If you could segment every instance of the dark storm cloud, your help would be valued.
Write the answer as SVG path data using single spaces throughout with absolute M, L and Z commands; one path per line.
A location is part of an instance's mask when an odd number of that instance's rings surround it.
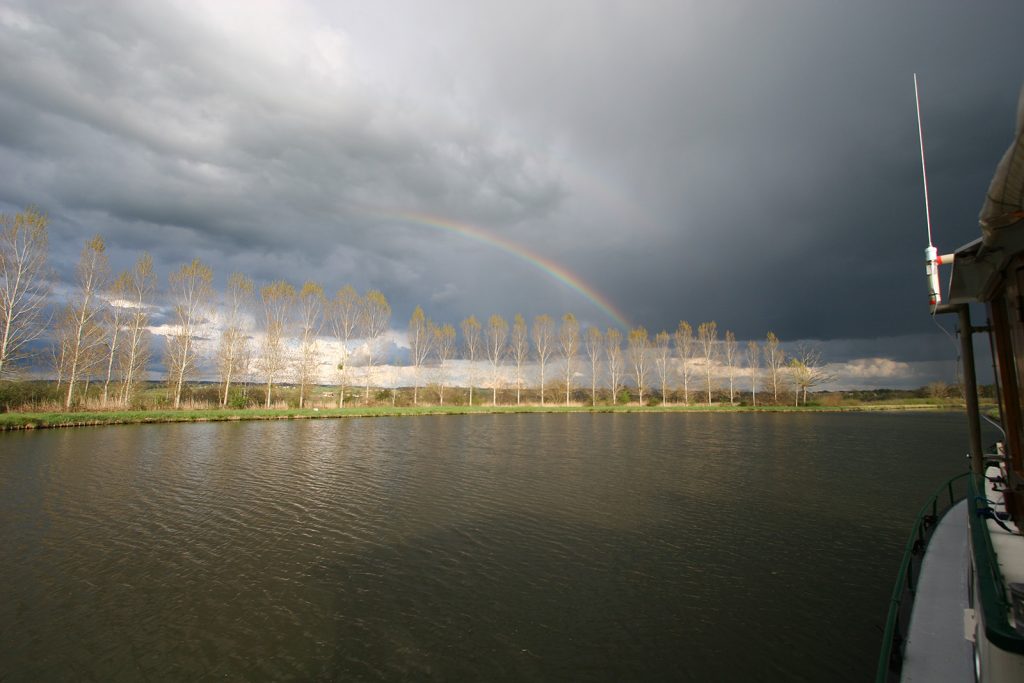
M 212 263 L 220 283 L 235 269 L 261 280 L 316 278 L 332 290 L 344 283 L 381 288 L 391 300 L 399 328 L 417 303 L 438 319 L 456 322 L 467 315 L 576 312 L 584 321 L 605 326 L 612 322 L 599 308 L 522 258 L 441 230 L 399 219 L 396 212 L 415 211 L 481 226 L 567 268 L 613 302 L 633 322 L 655 330 L 713 318 L 745 339 L 773 330 L 785 339 L 849 340 L 940 335 L 926 318 L 922 256 L 925 239 L 911 73 L 921 76 L 936 238 L 943 252 L 974 238 L 982 193 L 1010 136 L 1020 73 L 1016 35 L 1024 9 L 1010 0 L 987 2 L 690 2 L 408 3 L 372 3 L 4 3 L 0 18 L 0 209 L 38 204 L 52 216 L 54 264 L 68 275 L 84 237 L 98 231 L 108 239 L 116 267 L 127 267 L 141 249 L 153 252 L 161 276 L 197 255 Z M 901 361 L 933 357 L 931 347 L 895 342 L 888 355 Z
M 2 199 L 11 207 L 33 202 L 70 214 L 101 213 L 100 230 L 115 244 L 147 232 L 160 233 L 145 244 L 165 266 L 183 257 L 167 249 L 200 251 L 215 261 L 249 251 L 257 268 L 266 252 L 288 252 L 298 268 L 337 249 L 361 252 L 360 260 L 386 262 L 390 245 L 377 241 L 373 223 L 358 210 L 365 205 L 453 212 L 456 201 L 462 213 L 509 222 L 556 207 L 560 193 L 550 175 L 517 149 L 499 149 L 487 130 L 416 114 L 402 101 L 363 84 L 275 62 L 222 35 L 216 17 L 194 17 L 189 11 L 149 10 L 128 2 L 101 13 L 77 6 L 12 6 L 3 12 L 3 72 L 4 167 L 18 171 Z M 292 51 L 296 60 L 307 57 L 300 44 L 266 45 Z M 301 42 L 305 24 L 279 27 Z M 65 237 L 80 237 L 71 226 L 64 225 Z M 292 18 L 279 6 L 277 19 Z M 266 277 L 289 276 L 288 272 L 266 273 Z
M 604 139 L 606 150 L 654 166 L 636 169 L 663 235 L 638 234 L 606 261 L 608 289 L 638 318 L 655 327 L 672 325 L 676 318 L 715 319 L 749 336 L 771 328 L 788 337 L 832 337 L 907 333 L 926 329 L 920 262 L 925 239 L 910 74 L 922 72 L 932 169 L 937 235 L 948 250 L 976 235 L 976 214 L 989 174 L 1007 142 L 1020 74 L 1010 53 L 1017 6 L 966 7 L 962 15 L 935 7 L 830 6 L 798 7 L 790 2 L 788 12 L 762 3 L 743 12 L 725 9 L 706 20 L 714 31 L 702 41 L 702 59 L 695 63 L 686 49 L 667 57 L 657 53 L 635 81 L 657 96 L 609 98 L 608 107 L 619 109 L 609 120 L 631 121 L 628 110 L 654 110 L 661 125 L 618 134 L 604 122 L 579 134 Z M 596 102 L 566 102 L 568 108 L 592 108 Z

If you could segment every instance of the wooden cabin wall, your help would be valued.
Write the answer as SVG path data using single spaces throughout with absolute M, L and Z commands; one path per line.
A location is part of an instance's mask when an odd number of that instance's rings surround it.
M 1018 257 L 1008 270 L 1004 290 L 990 302 L 989 307 L 995 351 L 995 360 L 1001 392 L 1000 396 L 1003 420 L 1007 439 L 1006 445 L 1010 478 L 1008 485 L 1007 507 L 1014 520 L 1020 522 L 1024 514 L 1024 465 L 1022 461 L 1022 426 L 1024 422 L 1024 411 L 1021 404 L 1021 389 L 1024 385 L 1024 259 Z

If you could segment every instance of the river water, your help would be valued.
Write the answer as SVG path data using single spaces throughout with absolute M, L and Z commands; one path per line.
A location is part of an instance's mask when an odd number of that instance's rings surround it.
M 181 679 L 276 680 L 654 680 L 863 681 L 873 675 L 889 593 L 913 516 L 933 489 L 965 467 L 965 420 L 958 414 L 535 414 L 121 426 L 0 434 L 0 681 Z

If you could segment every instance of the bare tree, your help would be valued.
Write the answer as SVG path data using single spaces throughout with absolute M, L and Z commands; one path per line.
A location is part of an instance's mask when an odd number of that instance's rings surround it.
M 638 327 L 629 332 L 628 345 L 630 361 L 633 367 L 633 373 L 638 391 L 638 405 L 643 405 L 643 397 L 647 374 L 649 370 L 650 343 L 647 330 L 642 327 Z
M 195 373 L 198 356 L 197 342 L 200 335 L 200 328 L 212 299 L 212 270 L 197 258 L 170 275 L 169 280 L 175 324 L 175 332 L 167 338 L 167 356 L 168 378 L 173 394 L 173 407 L 178 410 L 184 382 Z
M 712 392 L 713 388 L 712 377 L 712 370 L 718 354 L 717 333 L 717 325 L 714 321 L 710 322 L 701 323 L 698 328 L 698 342 L 704 357 L 707 397 L 708 406 L 712 404 Z
M 73 310 L 67 301 L 55 315 L 52 323 L 53 329 L 53 336 L 48 357 L 52 365 L 52 370 L 56 378 L 57 393 L 61 396 L 65 389 L 61 387 L 65 382 L 68 369 L 67 359 L 73 327 Z
M 795 357 L 791 358 L 789 365 L 792 373 L 795 386 L 795 404 L 799 406 L 801 394 L 803 398 L 803 405 L 807 405 L 807 394 L 810 389 L 832 381 L 834 376 L 825 371 L 822 361 L 822 354 L 819 345 L 807 343 L 800 343 L 797 348 Z
M 54 341 L 50 346 L 47 358 L 50 362 L 56 381 L 56 387 L 58 395 L 63 382 L 64 376 L 66 368 L 65 364 L 66 346 L 64 333 L 65 325 L 64 319 L 66 316 L 67 311 L 66 308 L 61 310 L 59 317 L 55 320 Z
M 438 396 L 440 405 L 444 405 L 444 393 L 446 377 L 447 363 L 454 357 L 456 345 L 456 330 L 451 324 L 445 324 L 440 327 L 432 326 L 434 352 L 438 362 Z
M 584 339 L 585 349 L 591 364 L 591 374 L 592 386 L 591 391 L 592 405 L 596 407 L 596 402 L 597 396 L 596 392 L 598 377 L 598 369 L 601 358 L 601 354 L 603 349 L 604 339 L 600 329 L 593 326 L 588 326 Z
M 778 394 L 780 375 L 785 363 L 785 353 L 780 347 L 780 343 L 778 337 L 772 332 L 768 332 L 763 348 L 763 355 L 773 390 L 773 401 L 778 402 Z
M 432 324 L 426 317 L 421 307 L 417 306 L 412 315 L 408 326 L 407 335 L 410 347 L 410 356 L 413 368 L 414 382 L 414 405 L 418 405 L 418 391 L 420 384 L 420 371 L 430 352 L 434 337 Z
M 98 313 L 81 325 L 74 306 L 69 304 L 64 306 L 58 317 L 55 332 L 55 349 L 52 354 L 59 364 L 57 371 L 58 387 L 63 379 L 69 380 L 65 392 L 72 391 L 72 406 L 65 408 L 70 410 L 75 406 L 77 396 L 83 401 L 88 400 L 88 389 L 93 372 L 102 362 L 104 351 L 103 341 L 105 336 L 101 320 L 102 313 Z M 75 353 L 75 342 L 80 339 L 79 352 Z M 72 377 L 76 380 L 73 384 L 69 381 Z M 81 335 L 76 334 L 81 329 Z
M 514 318 L 511 335 L 510 346 L 510 352 L 516 367 L 516 401 L 517 405 L 521 405 L 522 373 L 523 365 L 527 362 L 530 350 L 527 325 L 522 315 L 517 313 Z
M 794 401 L 794 406 L 798 407 L 800 404 L 801 392 L 806 386 L 810 376 L 809 368 L 803 365 L 801 361 L 795 357 L 791 357 L 788 363 L 788 366 L 792 382 Z
M 0 379 L 12 375 L 17 362 L 25 358 L 27 345 L 39 337 L 43 330 L 42 317 L 50 289 L 45 270 L 48 244 L 47 217 L 34 208 L 30 207 L 12 217 L 0 213 Z
M 605 353 L 607 361 L 612 406 L 616 403 L 619 385 L 621 384 L 624 366 L 622 357 L 621 334 L 617 328 L 609 327 L 606 332 L 605 337 Z
M 662 404 L 668 404 L 667 389 L 669 381 L 671 353 L 670 342 L 670 336 L 665 330 L 656 335 L 654 342 L 654 359 L 656 370 L 658 374 L 661 386 Z
M 97 234 L 87 242 L 81 253 L 77 271 L 77 288 L 63 315 L 61 339 L 63 346 L 64 376 L 67 381 L 65 409 L 71 409 L 76 383 L 87 376 L 98 359 L 97 353 L 103 340 L 102 329 L 98 322 L 103 309 L 103 303 L 98 296 L 106 286 L 109 276 L 109 267 L 103 239 Z
M 299 401 L 299 409 L 304 407 L 307 389 L 318 382 L 320 358 L 319 336 L 323 328 L 325 299 L 323 287 L 316 282 L 306 281 L 298 294 L 298 337 L 299 345 L 297 363 L 297 374 L 300 388 Z
M 481 326 L 475 317 L 472 315 L 462 321 L 461 326 L 463 337 L 465 355 L 469 362 L 468 374 L 469 394 L 469 405 L 473 405 L 473 399 L 474 387 L 476 376 L 476 360 L 479 354 L 481 339 Z
M 497 405 L 497 390 L 500 379 L 500 369 L 501 363 L 506 353 L 506 342 L 508 335 L 508 322 L 499 315 L 495 314 L 490 317 L 486 335 L 487 347 L 487 355 L 491 364 L 492 394 L 492 405 Z
M 367 347 L 365 371 L 366 371 L 364 400 L 368 405 L 370 398 L 370 386 L 373 369 L 380 353 L 380 340 L 388 328 L 391 315 L 391 308 L 385 296 L 379 290 L 371 290 L 364 297 L 360 317 L 360 325 Z
M 722 347 L 722 354 L 729 380 L 729 387 L 730 405 L 734 404 L 734 381 L 738 356 L 738 345 L 734 333 L 726 330 Z
M 399 367 L 389 363 L 380 367 L 376 374 L 376 381 L 380 388 L 378 399 L 383 398 L 389 399 L 392 407 L 396 406 L 398 393 Z
M 675 347 L 678 355 L 680 367 L 680 374 L 683 384 L 683 391 L 684 403 L 689 404 L 689 384 L 692 373 L 691 361 L 694 355 L 694 350 L 695 346 L 693 332 L 692 328 L 689 323 L 681 320 L 675 333 Z
M 128 310 L 125 304 L 125 298 L 129 285 L 130 273 L 126 271 L 119 275 L 110 287 L 107 293 L 107 305 L 103 307 L 103 326 L 106 339 L 106 374 L 102 390 L 101 405 L 107 407 L 109 386 L 114 375 L 115 369 L 115 362 L 120 351 L 119 342 L 123 340 L 122 329 Z
M 153 269 L 152 258 L 148 253 L 143 253 L 137 260 L 129 275 L 126 290 L 126 300 L 130 311 L 126 323 L 125 340 L 120 368 L 121 385 L 120 402 L 122 406 L 130 406 L 138 386 L 141 381 L 150 358 L 150 333 L 148 329 L 150 316 L 149 311 L 157 285 L 157 279 Z
M 285 281 L 279 280 L 262 287 L 260 293 L 264 318 L 264 333 L 259 363 L 266 380 L 266 392 L 265 407 L 269 409 L 271 405 L 273 387 L 276 379 L 288 368 L 288 355 L 285 343 L 285 336 L 296 294 L 294 286 Z
M 254 284 L 252 279 L 236 271 L 229 276 L 225 297 L 225 307 L 223 323 L 217 356 L 219 373 L 222 385 L 221 404 L 225 408 L 228 404 L 232 382 L 245 372 L 243 361 L 247 355 L 246 351 L 249 344 L 249 338 L 243 327 L 245 319 L 251 308 L 254 294 Z
M 340 358 L 336 366 L 339 380 L 338 407 L 343 407 L 345 391 L 347 387 L 348 370 L 349 342 L 355 334 L 359 324 L 359 313 L 362 308 L 361 300 L 355 289 L 350 285 L 346 285 L 338 291 L 330 306 L 328 311 L 332 333 L 341 346 L 340 353 Z
M 752 403 L 753 407 L 757 405 L 756 399 L 757 391 L 757 378 L 759 373 L 760 359 L 760 347 L 755 339 L 747 342 L 747 361 L 751 382 Z
M 575 371 L 575 366 L 579 348 L 579 338 L 580 328 L 578 322 L 573 314 L 567 313 L 563 317 L 559 332 L 559 341 L 564 362 L 565 380 L 565 405 L 569 406 Z
M 256 356 L 257 350 L 254 346 L 254 341 L 250 338 L 242 345 L 239 360 L 239 368 L 241 372 L 239 378 L 242 382 L 242 405 L 248 405 L 248 393 L 250 385 L 253 385 L 257 381 L 258 360 Z
M 540 393 L 541 405 L 545 404 L 545 377 L 546 367 L 554 350 L 553 344 L 554 336 L 554 323 L 551 317 L 545 313 L 534 318 L 532 330 L 532 337 L 539 367 Z

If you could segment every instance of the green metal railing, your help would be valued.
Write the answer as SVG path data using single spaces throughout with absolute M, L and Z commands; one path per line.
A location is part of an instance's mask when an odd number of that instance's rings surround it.
M 899 680 L 902 663 L 903 649 L 918 578 L 928 542 L 939 522 L 946 512 L 967 495 L 966 482 L 970 474 L 965 472 L 949 480 L 932 495 L 919 512 L 908 540 L 891 597 L 889 611 L 885 626 L 882 647 L 876 675 L 876 683 L 882 683 Z M 945 493 L 949 503 L 940 509 L 939 502 Z M 954 494 L 954 485 L 963 492 Z
M 970 487 L 969 520 L 973 559 L 979 598 L 976 609 L 980 607 L 979 624 L 983 625 L 986 638 L 994 646 L 1009 652 L 1024 654 L 1024 635 L 1011 626 L 1009 619 L 1011 605 L 1007 598 L 1005 581 L 1001 573 L 984 512 L 989 505 L 985 497 L 984 476 L 971 476 Z

